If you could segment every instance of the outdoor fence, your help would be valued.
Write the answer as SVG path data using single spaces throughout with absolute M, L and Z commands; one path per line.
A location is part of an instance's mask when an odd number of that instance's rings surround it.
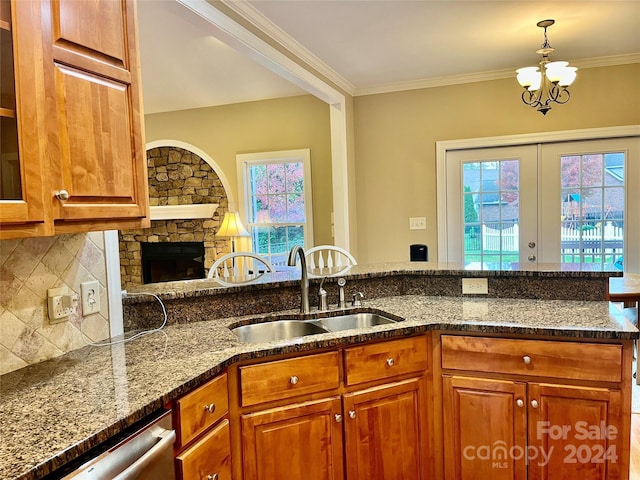
M 615 260 L 623 253 L 623 228 L 606 221 L 605 225 L 599 224 L 585 228 L 577 228 L 566 226 L 561 226 L 561 245 L 562 261 L 566 263 L 581 262 L 586 257 L 590 257 L 592 261 L 599 261 L 595 257 L 604 255 L 606 262 Z M 479 236 L 471 229 L 465 236 L 465 252 L 481 251 L 488 252 L 517 253 L 519 249 L 519 225 L 515 224 L 505 228 L 494 228 L 482 223 Z

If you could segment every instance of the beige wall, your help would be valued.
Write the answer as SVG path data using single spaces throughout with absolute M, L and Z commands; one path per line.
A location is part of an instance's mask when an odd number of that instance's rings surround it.
M 557 105 L 545 116 L 520 102 L 521 89 L 514 78 L 460 85 L 358 97 L 354 99 L 355 121 L 356 190 L 358 235 L 358 260 L 362 263 L 374 263 L 386 261 L 409 261 L 409 244 L 423 243 L 428 245 L 430 261 L 437 259 L 436 204 L 436 172 L 435 145 L 436 141 L 540 132 L 640 124 L 640 96 L 636 93 L 640 80 L 640 64 L 578 70 L 578 79 L 570 88 L 572 99 L 565 105 Z M 427 218 L 427 230 L 409 231 L 408 217 L 423 216 Z
M 237 205 L 239 192 L 237 181 L 236 154 L 310 148 L 311 152 L 314 230 L 315 244 L 333 243 L 331 232 L 332 191 L 331 174 L 331 145 L 329 115 L 329 108 L 327 104 L 310 95 L 221 106 L 155 114 L 145 116 L 145 134 L 147 142 L 170 139 L 188 143 L 204 151 L 219 165 L 231 185 L 231 194 Z

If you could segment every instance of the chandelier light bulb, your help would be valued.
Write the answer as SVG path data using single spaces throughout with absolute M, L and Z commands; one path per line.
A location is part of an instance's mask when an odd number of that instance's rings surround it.
M 567 88 L 576 78 L 577 67 L 570 67 L 567 61 L 551 61 L 550 56 L 555 50 L 551 45 L 547 36 L 547 28 L 556 22 L 552 19 L 539 21 L 537 26 L 544 29 L 544 41 L 540 49 L 535 52 L 542 55 L 538 67 L 526 67 L 516 70 L 518 83 L 524 88 L 522 99 L 524 103 L 535 108 L 544 115 L 551 109 L 551 103 L 562 104 L 567 103 L 571 97 Z

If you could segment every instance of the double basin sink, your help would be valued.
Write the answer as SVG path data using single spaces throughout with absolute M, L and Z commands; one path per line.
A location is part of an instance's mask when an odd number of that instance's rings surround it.
M 235 327 L 231 329 L 242 342 L 251 343 L 260 343 L 294 338 L 317 334 L 354 329 L 361 329 L 383 324 L 396 323 L 394 319 L 375 313 L 355 313 L 351 314 L 307 320 L 284 319 Z

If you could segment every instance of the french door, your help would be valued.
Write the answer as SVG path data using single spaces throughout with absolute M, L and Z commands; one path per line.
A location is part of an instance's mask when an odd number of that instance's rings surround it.
M 500 269 L 517 262 L 521 264 L 550 263 L 578 266 L 588 269 L 624 269 L 628 271 L 640 271 L 640 217 L 636 205 L 640 205 L 640 137 L 616 139 L 575 141 L 488 148 L 476 148 L 446 151 L 446 257 L 448 262 L 460 262 L 471 268 Z
M 537 237 L 537 146 L 516 146 L 452 151 L 447 153 L 447 184 L 446 201 L 448 217 L 447 228 L 447 254 L 449 262 L 462 263 L 471 268 L 500 269 L 511 263 L 537 263 L 538 242 Z

